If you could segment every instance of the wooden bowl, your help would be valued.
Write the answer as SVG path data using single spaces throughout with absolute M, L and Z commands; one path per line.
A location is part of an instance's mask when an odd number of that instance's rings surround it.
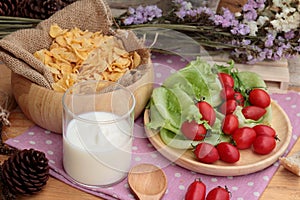
M 12 72 L 11 79 L 12 91 L 17 103 L 24 114 L 28 118 L 41 127 L 50 131 L 61 134 L 62 132 L 62 99 L 63 93 L 54 91 L 38 85 L 25 78 L 22 76 Z M 143 111 L 151 95 L 153 88 L 153 70 L 152 65 L 147 72 L 138 80 L 134 83 L 128 86 L 128 87 L 133 93 L 136 99 L 135 114 L 136 119 Z

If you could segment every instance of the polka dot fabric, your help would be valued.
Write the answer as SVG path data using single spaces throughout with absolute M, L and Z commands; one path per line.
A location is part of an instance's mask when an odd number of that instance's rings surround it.
M 252 174 L 234 177 L 230 176 L 226 177 L 222 177 L 199 174 L 176 165 L 165 158 L 151 145 L 145 134 L 143 125 L 142 116 L 135 121 L 134 131 L 135 137 L 132 149 L 133 154 L 132 161 L 133 166 L 140 163 L 152 163 L 162 168 L 166 174 L 168 179 L 168 187 L 165 195 L 162 199 L 167 200 L 171 199 L 178 200 L 183 200 L 187 187 L 194 179 L 199 178 L 207 185 L 207 191 L 218 185 L 223 186 L 227 186 L 232 193 L 232 200 L 255 200 L 259 198 L 268 184 L 280 164 L 277 162 L 261 171 Z M 95 189 L 88 189 L 74 184 L 69 180 L 69 176 L 64 172 L 62 164 L 62 136 L 48 131 L 36 126 L 19 136 L 5 141 L 10 145 L 20 149 L 29 148 L 33 148 L 45 152 L 49 160 L 51 169 L 51 175 L 56 178 L 76 188 L 106 199 L 117 199 L 130 200 L 135 198 L 131 193 L 126 179 L 112 187 Z M 283 108 L 289 117 L 293 127 L 293 136 L 286 153 L 291 149 L 300 135 L 300 103 L 300 93 L 290 92 L 286 94 L 271 94 L 272 98 Z M 187 60 L 176 56 L 153 54 L 153 60 L 155 75 L 155 82 L 158 86 L 163 82 L 165 78 L 187 64 Z

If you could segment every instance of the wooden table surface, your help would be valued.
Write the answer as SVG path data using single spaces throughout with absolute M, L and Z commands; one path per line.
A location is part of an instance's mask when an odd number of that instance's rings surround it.
M 280 166 L 275 174 L 272 178 L 270 182 L 260 199 L 265 200 L 296 200 L 300 199 L 300 177 L 297 176 L 288 171 L 281 166 Z M 58 200 L 63 199 L 61 200 L 69 199 L 76 200 L 80 200 L 84 199 L 86 200 L 99 199 L 99 198 L 87 193 L 83 192 L 68 185 L 54 178 L 50 177 L 48 181 L 46 186 L 42 191 L 35 195 L 29 196 L 20 196 L 18 199 L 24 200 L 29 199 Z M 27 119 L 20 110 L 17 108 L 11 111 L 9 119 L 11 123 L 11 127 L 5 127 L 4 130 L 3 139 L 11 138 L 23 133 L 30 127 L 34 125 L 34 123 Z M 300 151 L 300 140 L 298 140 L 291 151 L 290 154 L 297 151 Z M 8 157 L 3 156 L 0 156 L 0 161 L 4 162 L 2 161 Z M 290 88 L 294 90 L 300 91 L 300 88 Z M 3 82 L 3 78 L 0 82 L 0 87 Z

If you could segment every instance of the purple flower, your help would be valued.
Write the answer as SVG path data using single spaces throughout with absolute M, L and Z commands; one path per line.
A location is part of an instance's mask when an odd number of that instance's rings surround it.
M 244 24 L 238 24 L 238 25 L 234 27 L 231 29 L 231 33 L 235 35 L 246 35 L 250 33 L 250 27 L 248 25 Z
M 276 52 L 275 52 L 273 57 L 275 60 L 279 60 L 283 55 L 283 51 L 284 52 L 282 47 L 278 47 L 276 50 Z
M 123 23 L 126 25 L 135 24 L 140 24 L 145 23 L 151 21 L 155 18 L 158 18 L 162 16 L 162 10 L 160 9 L 155 5 L 149 5 L 149 6 L 142 7 L 144 6 L 139 6 L 135 9 L 130 7 L 129 9 L 128 7 L 128 12 L 129 16 L 126 18 L 125 18 Z
M 273 50 L 268 48 L 264 48 L 263 51 L 263 53 L 264 51 L 267 59 L 272 59 L 273 54 Z
M 260 51 L 257 57 L 257 60 L 260 61 L 262 61 L 266 59 L 266 52 L 262 51 L 261 53 Z
M 298 47 L 297 45 L 294 49 L 294 50 L 299 52 L 300 54 L 300 44 Z
M 184 18 L 187 14 L 186 10 L 182 8 L 180 8 L 180 10 L 176 12 L 175 13 L 178 18 L 183 19 L 184 19 Z
M 251 40 L 243 39 L 242 41 L 242 45 L 246 46 L 251 44 Z
M 128 16 L 130 17 L 125 18 L 123 23 L 126 25 L 128 25 L 133 24 L 134 20 L 134 17 L 132 16 Z
M 284 35 L 285 39 L 289 40 L 294 38 L 295 36 L 295 32 L 293 31 L 288 31 L 290 32 L 286 32 Z
M 249 21 L 256 20 L 256 19 L 258 15 L 257 16 L 257 11 L 254 9 L 252 9 L 244 13 L 244 19 L 248 20 Z
M 267 36 L 265 43 L 265 47 L 272 47 L 274 44 L 275 37 L 270 33 L 268 33 Z
M 209 8 L 205 7 L 200 7 L 196 9 L 198 14 L 199 14 L 203 13 L 208 15 L 209 16 L 213 16 L 215 14 L 213 10 Z
M 131 15 L 135 13 L 135 9 L 131 7 L 129 7 L 127 12 L 129 13 L 127 14 L 131 14 Z

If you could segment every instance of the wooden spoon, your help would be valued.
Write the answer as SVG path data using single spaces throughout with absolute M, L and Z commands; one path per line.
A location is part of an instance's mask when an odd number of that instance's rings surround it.
M 135 166 L 129 171 L 128 178 L 128 182 L 130 187 L 137 197 L 141 200 L 158 200 L 162 198 L 166 190 L 167 186 L 167 178 L 164 172 L 158 167 L 154 165 L 150 164 L 140 164 Z

